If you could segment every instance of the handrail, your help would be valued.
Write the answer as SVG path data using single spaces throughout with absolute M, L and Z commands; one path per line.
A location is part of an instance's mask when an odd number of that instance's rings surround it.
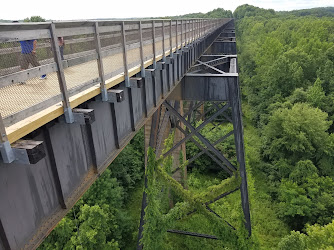
M 7 128 L 22 120 L 58 103 L 62 103 L 65 113 L 72 108 L 69 101 L 73 89 L 81 88 L 83 91 L 95 85 L 100 85 L 102 91 L 111 85 L 107 83 L 118 74 L 121 80 L 124 72 L 126 77 L 132 77 L 133 67 L 138 67 L 142 71 L 150 64 L 161 59 L 186 45 L 204 37 L 232 19 L 208 19 L 200 18 L 180 19 L 149 19 L 127 20 L 97 20 L 36 23 L 10 23 L 0 24 L 0 100 L 3 94 L 10 100 L 11 92 L 16 100 L 11 100 L 10 108 L 6 107 L 6 101 L 0 101 L 0 110 L 5 127 Z M 41 62 L 48 63 L 41 66 L 31 68 L 21 71 L 16 61 L 21 49 L 17 41 L 32 40 L 39 40 L 37 47 L 37 56 L 43 54 L 44 58 L 39 58 Z M 38 82 L 36 76 L 45 74 L 59 75 L 49 80 L 48 84 L 53 86 L 58 85 L 59 89 L 53 94 L 48 94 L 38 99 L 38 91 L 44 87 L 43 82 Z M 24 93 L 20 94 L 33 84 L 36 89 L 36 99 L 26 104 Z M 64 60 L 60 60 L 61 56 L 56 37 L 63 37 L 66 43 Z M 96 72 L 81 79 L 79 75 L 87 69 Z M 28 82 L 21 86 L 17 82 Z M 95 63 L 99 59 L 99 64 Z

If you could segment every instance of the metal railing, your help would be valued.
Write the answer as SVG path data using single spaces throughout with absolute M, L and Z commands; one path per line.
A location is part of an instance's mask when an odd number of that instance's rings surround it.
M 156 61 L 162 59 L 171 54 L 178 49 L 203 37 L 210 33 L 218 27 L 227 22 L 227 19 L 181 19 L 177 20 L 163 19 L 156 19 L 152 20 L 100 21 L 88 21 L 0 24 L 0 111 L 4 126 L 8 127 L 47 108 L 57 104 L 63 105 L 65 115 L 71 112 L 70 98 L 92 87 L 99 87 L 103 96 L 111 80 L 120 77 L 127 81 L 136 67 L 144 74 L 144 68 L 151 64 L 155 67 Z M 26 63 L 22 63 L 23 57 L 23 42 L 31 40 L 37 42 L 35 56 L 39 64 L 35 67 L 30 66 L 26 69 Z M 40 79 L 42 75 L 46 75 L 46 79 Z M 59 40 L 65 41 L 63 46 Z

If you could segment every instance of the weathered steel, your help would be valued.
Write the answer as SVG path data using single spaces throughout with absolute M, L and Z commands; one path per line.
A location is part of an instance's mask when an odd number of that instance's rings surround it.
M 107 90 L 105 86 L 106 81 L 104 72 L 102 56 L 101 49 L 101 44 L 99 30 L 98 22 L 95 22 L 95 30 L 94 34 L 95 40 L 95 46 L 97 54 L 97 61 L 99 74 L 100 80 L 100 87 L 102 99 L 102 101 L 107 101 L 108 99 L 107 94 Z
M 198 127 L 179 142 L 175 144 L 172 148 L 163 155 L 165 157 L 172 153 L 172 151 L 176 149 L 178 147 L 188 139 L 196 133 L 200 131 L 203 127 L 213 120 L 221 114 L 228 109 L 228 105 L 225 105 L 223 108 L 218 111 L 212 116 L 200 125 Z M 168 109 L 173 108 L 166 102 L 164 102 L 164 105 L 168 105 L 167 106 Z M 180 116 L 177 112 L 172 112 L 177 115 L 177 118 L 181 117 Z M 185 119 L 182 116 L 183 120 Z
M 180 230 L 173 230 L 170 229 L 166 231 L 170 233 L 175 233 L 184 235 L 197 237 L 211 239 L 218 240 L 218 238 L 216 236 L 204 234 L 197 233 L 184 231 Z
M 160 121 L 161 111 L 161 107 L 159 107 L 152 116 L 151 121 L 150 127 L 149 146 L 150 147 L 154 149 L 156 147 L 157 143 L 158 133 Z M 145 209 L 147 205 L 147 195 L 144 189 L 142 200 L 141 215 L 139 229 L 138 235 L 137 246 L 137 248 L 135 249 L 139 250 L 143 249 L 144 245 L 140 242 L 143 236 L 143 227 L 145 223 L 144 219 L 145 215 Z M 147 176 L 146 173 L 144 178 L 145 180 L 145 188 L 147 188 Z M 146 162 L 145 165 L 147 164 Z
M 121 26 L 122 28 L 122 41 L 123 55 L 123 59 L 124 73 L 125 83 L 127 87 L 130 87 L 129 72 L 128 68 L 127 53 L 126 37 L 125 30 L 125 25 L 123 21 Z
M 152 32 L 153 48 L 153 67 L 155 70 L 156 66 L 156 55 L 157 57 L 156 52 L 156 36 L 155 31 L 156 33 L 155 27 L 156 29 L 155 22 L 153 19 L 152 24 Z
M 164 102 L 164 104 L 168 109 L 168 110 L 176 116 L 184 125 L 188 127 L 191 132 L 191 133 L 186 136 L 185 138 L 187 137 L 189 138 L 193 134 L 197 136 L 201 142 L 205 144 L 209 150 L 215 154 L 221 161 L 223 161 L 230 170 L 235 171 L 236 169 L 227 158 L 220 153 L 217 149 L 213 147 L 207 139 L 198 132 L 199 131 L 199 127 L 195 128 L 171 106 L 166 102 Z M 201 125 L 207 122 L 208 121 L 204 122 Z M 216 115 L 218 113 L 217 111 Z
M 163 19 L 162 24 L 162 51 L 163 49 L 162 54 L 162 59 L 164 63 L 166 61 L 165 52 L 166 52 L 165 45 L 165 22 Z
M 231 170 L 224 165 L 215 157 L 210 153 L 208 149 L 206 149 L 202 146 L 192 137 L 190 139 L 196 146 L 210 157 L 213 161 L 217 163 L 218 167 L 219 166 L 229 174 L 231 175 L 234 173 Z M 176 126 L 186 137 L 189 133 L 184 130 L 177 124 Z M 204 144 L 208 147 L 207 145 L 211 144 L 210 143 L 206 143 L 208 144 Z M 218 151 L 217 151 L 213 153 L 217 154 L 217 152 L 221 153 Z M 212 145 L 211 145 L 212 147 L 214 146 Z M 217 157 L 219 156 L 217 155 L 216 155 Z M 191 162 L 187 163 L 190 164 L 190 163 Z
M 203 154 L 208 152 L 208 149 L 205 149 L 201 151 L 201 152 L 194 156 L 190 159 L 188 160 L 188 164 L 192 163 L 194 161 Z M 230 131 L 230 132 L 219 139 L 217 140 L 213 143 L 211 144 L 214 146 L 226 139 L 228 137 L 232 135 L 233 134 L 235 133 L 232 131 Z
M 57 71 L 58 80 L 60 89 L 62 95 L 62 99 L 64 111 L 65 118 L 67 123 L 73 123 L 74 119 L 72 111 L 70 104 L 69 97 L 68 89 L 67 89 L 64 71 L 62 61 L 58 44 L 58 37 L 56 33 L 55 23 L 51 23 L 50 28 L 51 38 L 54 57 L 54 59 L 57 65 L 58 70 Z
M 144 59 L 143 42 L 143 36 L 142 27 L 142 23 L 143 22 L 139 21 L 139 31 L 140 39 L 139 37 L 140 43 L 140 53 L 141 69 L 141 76 L 144 77 L 145 77 L 145 68 Z
M 242 207 L 245 219 L 245 225 L 250 237 L 251 233 L 251 228 L 250 211 L 249 206 L 247 180 L 245 162 L 245 157 L 243 135 L 242 118 L 242 114 L 240 100 L 240 92 L 239 85 L 235 84 L 229 83 L 229 100 L 231 104 L 233 125 L 236 150 L 237 158 L 239 165 L 239 169 L 242 182 L 241 183 L 241 197 Z
M 54 151 L 52 145 L 49 129 L 52 125 L 52 123 L 45 126 L 44 125 L 43 130 L 47 152 L 49 158 L 53 177 L 57 193 L 58 201 L 62 208 L 65 209 L 66 207 L 65 199 L 61 185 L 61 183 L 59 174 L 56 163 Z

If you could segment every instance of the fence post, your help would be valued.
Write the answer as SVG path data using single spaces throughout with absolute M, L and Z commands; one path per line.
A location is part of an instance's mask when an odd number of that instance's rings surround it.
M 192 19 L 192 42 L 196 41 L 195 40 L 195 25 L 194 21 L 196 20 Z
M 99 75 L 101 82 L 100 81 L 100 86 L 102 101 L 108 101 L 108 97 L 107 90 L 105 84 L 105 79 L 103 63 L 102 55 L 101 50 L 101 43 L 100 39 L 98 22 L 94 22 L 95 31 L 94 35 L 95 41 L 95 45 L 97 53 L 97 60 Z
M 172 20 L 170 20 L 170 57 L 173 57 L 173 51 L 172 44 L 173 46 L 172 41 Z
M 185 20 L 185 46 L 187 46 L 187 26 L 188 20 Z
M 121 24 L 122 40 L 123 58 L 124 71 L 125 85 L 126 87 L 130 87 L 130 82 L 128 68 L 127 58 L 126 41 L 125 28 L 125 24 L 123 20 Z
M 178 20 L 176 20 L 176 52 L 178 49 Z
M 4 123 L 0 112 L 0 154 L 4 163 L 10 163 L 14 161 L 15 159 L 14 153 L 8 140 L 8 138 L 6 132 Z
M 70 106 L 68 89 L 67 89 L 65 77 L 64 72 L 63 65 L 59 48 L 58 41 L 58 36 L 57 38 L 55 23 L 52 22 L 50 28 L 51 38 L 53 50 L 54 58 L 55 61 L 58 69 L 57 73 L 59 85 L 62 96 L 63 106 L 65 119 L 66 123 L 72 123 L 74 122 L 74 118 L 71 107 Z
M 181 50 L 183 46 L 183 20 L 181 20 L 181 33 L 180 37 L 181 43 Z
M 163 19 L 162 21 L 162 45 L 163 55 L 162 59 L 164 63 L 166 61 L 165 52 L 165 23 Z
M 155 22 L 156 21 L 152 20 L 152 31 L 153 47 L 153 68 L 156 69 L 156 46 L 155 41 L 156 43 L 155 38 Z
M 141 76 L 144 77 L 145 77 L 145 69 L 144 60 L 143 45 L 142 29 L 142 23 L 143 22 L 139 21 L 139 25 L 140 41 L 140 50 L 141 66 Z

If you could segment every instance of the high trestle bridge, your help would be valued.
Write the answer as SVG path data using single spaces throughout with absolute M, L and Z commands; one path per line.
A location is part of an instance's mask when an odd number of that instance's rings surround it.
M 239 90 L 235 34 L 233 19 L 186 19 L 172 20 L 168 19 L 109 21 L 88 21 L 0 24 L 0 249 L 35 249 L 73 206 L 76 202 L 117 156 L 139 130 L 145 125 L 145 145 L 155 148 L 158 155 L 162 153 L 163 141 L 172 129 L 177 129 L 174 146 L 165 155 L 174 154 L 185 149 L 185 141 L 192 139 L 201 150 L 201 154 L 188 159 L 190 163 L 204 154 L 208 156 L 230 175 L 237 173 L 241 178 L 240 187 L 221 195 L 220 199 L 235 191 L 240 191 L 246 229 L 251 233 Z M 223 122 L 233 123 L 233 130 L 215 142 L 211 142 L 200 133 L 203 127 L 215 121 L 217 117 L 224 117 Z M 19 42 L 37 40 L 36 53 L 40 66 L 22 69 L 19 62 L 22 49 Z M 228 136 L 234 136 L 237 166 L 215 147 Z M 170 232 L 200 237 L 210 237 L 202 234 L 169 230 Z M 191 116 L 204 121 L 196 128 L 191 122 Z M 203 107 L 208 101 L 212 106 L 206 112 Z M 58 38 L 65 40 L 65 47 L 60 47 Z M 138 233 L 141 238 L 143 222 L 143 215 Z M 179 179 L 176 166 L 174 179 Z M 143 209 L 147 205 L 143 194 Z M 40 79 L 40 75 L 47 75 L 46 79 Z M 193 137 L 198 137 L 199 144 Z

